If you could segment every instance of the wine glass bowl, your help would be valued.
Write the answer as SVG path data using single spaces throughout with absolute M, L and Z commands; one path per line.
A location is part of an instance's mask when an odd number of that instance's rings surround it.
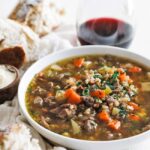
M 131 0 L 111 0 L 113 1 L 107 0 L 98 0 L 100 1 L 94 0 L 81 0 L 78 11 L 77 20 L 77 32 L 78 38 L 82 46 L 83 45 L 105 45 L 116 46 L 126 48 L 129 46 L 134 36 L 135 27 L 134 14 L 134 10 L 132 6 Z

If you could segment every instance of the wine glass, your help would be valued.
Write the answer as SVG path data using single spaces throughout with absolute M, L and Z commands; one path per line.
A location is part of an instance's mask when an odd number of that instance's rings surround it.
M 127 48 L 130 44 L 133 39 L 135 31 L 135 21 L 133 5 L 132 0 L 80 0 L 77 17 L 77 32 L 78 38 L 82 46 L 83 45 L 107 45 L 120 47 Z

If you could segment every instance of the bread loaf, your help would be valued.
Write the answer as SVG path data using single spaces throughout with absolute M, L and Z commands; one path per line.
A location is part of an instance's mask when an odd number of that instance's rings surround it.
M 45 35 L 49 33 L 54 29 L 58 27 L 61 23 L 64 13 L 64 9 L 60 7 L 56 7 L 58 6 L 54 4 L 56 0 L 21 0 L 20 2 L 14 11 L 10 16 L 10 18 L 18 22 L 30 27 L 34 32 L 41 36 Z M 62 3 L 62 0 L 61 1 L 58 3 Z

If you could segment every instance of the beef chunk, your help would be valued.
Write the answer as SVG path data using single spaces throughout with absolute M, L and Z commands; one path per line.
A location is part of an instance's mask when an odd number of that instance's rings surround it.
M 50 110 L 50 114 L 51 113 L 57 117 L 61 119 L 68 119 L 72 118 L 75 114 L 77 109 L 77 106 L 72 104 L 63 104 L 55 108 Z
M 56 101 L 56 100 L 55 96 L 48 96 L 50 97 L 46 97 L 44 100 L 46 106 L 47 106 L 47 104 L 50 109 L 55 108 L 58 106 L 59 106 L 65 102 L 64 100 L 62 101 Z
M 95 131 L 97 127 L 97 123 L 95 121 L 91 120 L 86 120 L 84 124 L 84 128 L 88 133 L 92 133 L 95 132 Z
M 89 96 L 82 96 L 81 98 L 84 103 L 87 107 L 92 107 L 93 106 L 95 101 L 93 100 L 95 99 Z
M 42 96 L 47 94 L 47 91 L 44 89 L 38 86 L 37 88 L 32 91 L 32 94 L 36 96 L 36 95 L 41 96 L 42 94 Z

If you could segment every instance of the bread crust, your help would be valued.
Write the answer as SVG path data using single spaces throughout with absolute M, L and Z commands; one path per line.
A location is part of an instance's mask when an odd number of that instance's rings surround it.
M 0 64 L 8 64 L 16 67 L 19 68 L 24 64 L 25 60 L 25 54 L 24 49 L 20 46 L 14 46 L 16 47 L 6 48 L 0 51 Z

